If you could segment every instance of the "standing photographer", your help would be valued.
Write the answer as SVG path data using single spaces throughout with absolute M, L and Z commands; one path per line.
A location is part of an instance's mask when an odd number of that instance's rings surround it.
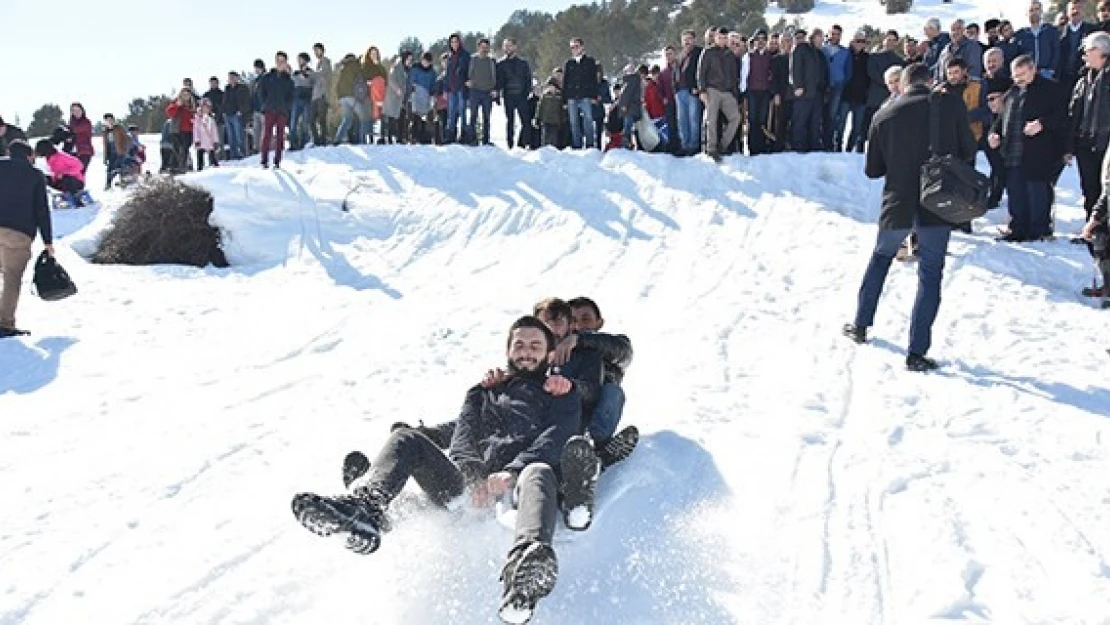
M 931 328 L 939 309 L 943 268 L 952 226 L 923 208 L 920 195 L 922 168 L 933 152 L 930 147 L 931 107 L 938 107 L 938 144 L 932 147 L 939 155 L 952 155 L 965 162 L 973 163 L 977 152 L 966 109 L 960 97 L 938 94 L 930 98 L 932 73 L 927 65 L 915 62 L 904 70 L 902 76 L 903 95 L 896 101 L 877 112 L 871 125 L 866 156 L 865 174 L 872 179 L 885 178 L 878 238 L 859 292 L 858 307 L 854 323 L 845 325 L 842 332 L 857 343 L 867 342 L 867 330 L 872 326 L 879 299 L 891 264 L 903 240 L 912 233 L 917 233 L 920 260 L 918 266 L 918 288 L 912 315 L 906 368 L 918 372 L 937 369 L 937 362 L 925 356 L 931 345 Z

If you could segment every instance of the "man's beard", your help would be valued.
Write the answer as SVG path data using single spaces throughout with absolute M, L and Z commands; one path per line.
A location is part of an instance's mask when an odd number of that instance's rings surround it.
M 526 378 L 541 379 L 545 378 L 550 363 L 546 357 L 539 361 L 534 370 L 530 370 L 519 367 L 511 358 L 508 362 L 508 368 L 509 372 L 513 377 Z

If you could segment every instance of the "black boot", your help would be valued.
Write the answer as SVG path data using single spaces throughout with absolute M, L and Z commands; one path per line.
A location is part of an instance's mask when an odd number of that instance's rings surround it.
M 604 471 L 610 467 L 626 459 L 634 450 L 639 440 L 639 432 L 637 426 L 628 426 L 607 440 L 594 442 L 594 448 L 601 463 L 601 471 Z
M 565 524 L 569 529 L 581 531 L 587 529 L 592 521 L 597 480 L 600 473 L 601 462 L 590 441 L 585 436 L 575 436 L 570 439 L 564 448 L 560 463 L 561 474 L 562 508 Z
M 860 328 L 853 324 L 845 324 L 842 329 L 843 334 L 858 344 L 863 344 L 867 342 L 867 328 Z
M 916 372 L 926 372 L 936 370 L 939 366 L 936 361 L 925 356 L 911 353 L 906 357 L 906 366 L 909 371 Z
M 555 552 L 551 546 L 538 541 L 517 544 L 510 552 L 507 563 L 502 570 L 501 577 L 504 586 L 499 616 L 503 622 L 518 625 L 523 625 L 529 622 L 539 600 L 549 595 L 554 588 L 557 580 L 558 568 Z
M 345 545 L 347 549 L 362 555 L 373 553 L 380 547 L 382 533 L 390 530 L 385 515 L 385 506 L 365 488 L 360 488 L 353 495 L 322 496 L 311 493 L 300 493 L 292 499 L 292 511 L 299 522 L 311 532 L 326 537 L 335 534 L 348 534 Z

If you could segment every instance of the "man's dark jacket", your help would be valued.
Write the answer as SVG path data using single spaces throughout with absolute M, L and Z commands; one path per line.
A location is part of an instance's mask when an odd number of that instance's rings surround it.
M 633 349 L 630 341 L 627 336 L 597 332 L 580 332 L 578 336 L 578 348 L 574 351 L 578 352 L 580 348 L 594 351 L 599 355 L 604 366 L 604 382 L 622 383 L 625 374 L 633 359 Z
M 17 231 L 25 234 L 33 239 L 38 231 L 41 235 L 44 244 L 52 244 L 52 225 L 49 205 L 47 200 L 46 181 L 42 173 L 27 162 L 0 158 L 0 227 Z
M 1023 109 L 1023 117 L 1026 122 L 1038 120 L 1044 129 L 1033 137 L 1022 135 L 1022 175 L 1029 181 L 1054 181 L 1062 168 L 1065 151 L 1068 145 L 1069 121 L 1067 111 L 1067 95 L 1058 81 L 1038 76 L 1027 86 Z M 1002 136 L 1001 152 L 1004 158 L 1011 143 L 1008 133 L 1010 106 L 1009 99 L 1018 97 L 1019 89 L 1016 85 L 1009 93 L 1000 114 L 996 117 L 991 131 Z
M 477 482 L 496 472 L 505 471 L 519 472 L 532 463 L 542 462 L 557 470 L 565 443 L 580 431 L 582 414 L 581 397 L 576 387 L 563 396 L 554 396 L 543 390 L 544 375 L 514 377 L 489 389 L 477 385 L 468 391 L 451 440 L 449 457 L 461 470 L 469 483 Z
M 930 94 L 926 86 L 913 86 L 899 99 L 876 113 L 871 126 L 866 156 L 865 173 L 871 179 L 885 178 L 882 207 L 879 226 L 883 230 L 910 229 L 916 224 L 922 226 L 942 226 L 948 224 L 922 208 L 920 201 L 920 185 L 921 167 L 930 157 Z M 953 156 L 970 163 L 974 162 L 976 146 L 970 127 L 966 107 L 960 98 L 952 95 L 937 94 L 932 97 L 932 105 L 940 108 L 938 153 Z
M 292 108 L 295 94 L 295 87 L 291 75 L 286 72 L 281 72 L 275 68 L 270 70 L 260 81 L 259 92 L 262 103 L 262 112 L 289 114 Z

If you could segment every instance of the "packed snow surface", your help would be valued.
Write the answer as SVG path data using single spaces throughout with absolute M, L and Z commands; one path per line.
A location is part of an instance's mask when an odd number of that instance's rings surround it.
M 1107 387 L 1107 315 L 1076 295 L 1092 274 L 1085 250 L 1065 242 L 1007 245 L 991 238 L 1003 210 L 977 222 L 977 235 L 954 234 L 933 353 L 945 367 L 935 374 L 910 374 L 902 366 L 915 285 L 915 265 L 893 266 L 871 345 L 859 347 L 841 337 L 874 239 L 880 185 L 861 176 L 862 157 L 846 153 L 684 160 L 646 154 L 375 146 L 324 148 L 289 155 L 282 171 L 263 171 L 255 158 L 182 178 L 212 191 L 233 269 L 99 266 L 85 261 L 124 196 L 100 191 L 103 173 L 94 164 L 92 188 L 104 207 L 58 213 L 59 257 L 81 288 L 74 298 L 50 304 L 25 293 L 19 319 L 34 335 L 0 342 L 0 624 L 476 624 L 497 622 L 500 571 L 512 532 L 483 512 L 430 510 L 411 486 L 378 553 L 361 558 L 299 526 L 288 508 L 296 492 L 339 493 L 342 456 L 356 447 L 374 456 L 395 421 L 435 423 L 455 417 L 466 389 L 502 360 L 507 326 L 541 297 L 589 295 L 599 300 L 608 330 L 629 335 L 637 353 L 627 377 L 625 421 L 644 434 L 632 457 L 601 476 L 596 517 L 588 532 L 558 531 L 558 586 L 536 609 L 536 624 L 907 623 L 946 622 L 1106 624 L 1110 609 L 1110 397 Z M 1081 226 L 1075 169 L 1067 169 L 1058 194 L 1057 231 L 1070 234 Z

